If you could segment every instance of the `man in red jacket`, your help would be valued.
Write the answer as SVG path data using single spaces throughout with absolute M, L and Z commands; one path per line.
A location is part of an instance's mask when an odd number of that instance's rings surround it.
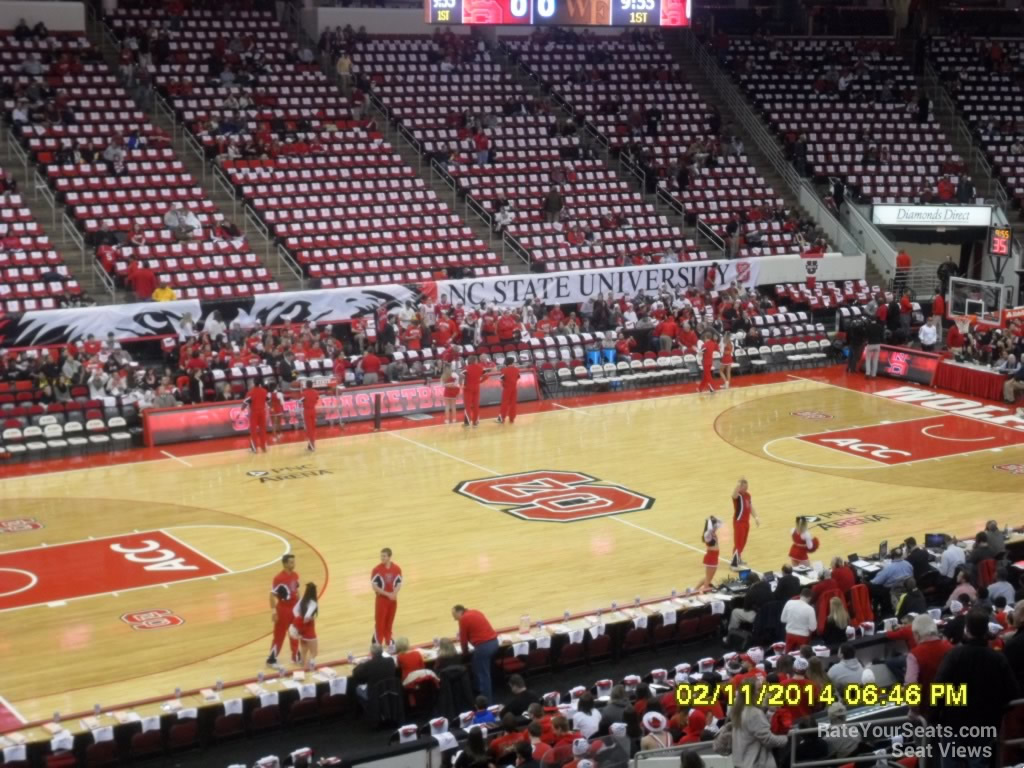
M 473 646 L 471 665 L 477 684 L 478 693 L 486 697 L 488 701 L 492 700 L 491 673 L 491 665 L 498 648 L 497 634 L 483 613 L 478 610 L 469 610 L 459 604 L 453 607 L 452 615 L 458 623 L 460 643 L 464 654 L 469 652 L 469 645 Z
M 463 373 L 464 421 L 463 426 L 479 426 L 480 385 L 485 375 L 483 365 L 479 363 L 477 356 L 473 355 L 468 358 L 468 364 Z
M 914 618 L 911 627 L 916 643 L 911 649 L 906 658 L 905 684 L 919 684 L 922 691 L 928 691 L 937 674 L 941 661 L 952 648 L 951 643 L 941 635 L 933 618 L 928 614 L 922 614 Z M 930 707 L 928 696 L 922 696 L 920 707 L 911 707 L 924 715 L 928 715 Z
M 697 391 L 702 393 L 706 387 L 709 393 L 714 394 L 714 389 L 712 383 L 712 379 L 714 359 L 714 352 L 718 350 L 718 346 L 709 333 L 705 338 L 702 350 L 702 379 Z
M 507 420 L 510 424 L 514 424 L 516 416 L 517 408 L 518 381 L 520 377 L 520 371 L 513 356 L 505 359 L 505 367 L 501 370 L 502 388 L 502 396 L 500 410 L 497 422 L 502 424 Z

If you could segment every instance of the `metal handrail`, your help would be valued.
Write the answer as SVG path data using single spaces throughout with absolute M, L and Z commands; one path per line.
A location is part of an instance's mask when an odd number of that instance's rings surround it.
M 25 175 L 28 176 L 29 162 L 28 152 L 20 144 L 17 137 L 11 128 L 7 133 L 8 160 L 14 156 L 18 158 L 22 164 Z
M 112 304 L 116 299 L 116 286 L 113 279 L 102 267 L 96 259 L 93 259 L 91 266 L 94 279 L 94 285 L 97 283 L 103 287 L 110 296 Z
M 713 228 L 706 224 L 700 216 L 697 216 L 695 229 L 697 236 L 696 240 L 699 247 L 701 237 L 707 239 L 723 256 L 725 253 L 725 241 Z
M 35 200 L 41 195 L 47 202 L 51 209 L 52 218 L 51 222 L 53 227 L 57 227 L 57 215 L 61 207 L 46 180 L 37 169 L 34 173 L 34 182 Z
M 1000 743 L 1004 746 L 1011 746 L 1024 745 L 1024 736 L 1012 739 L 1005 739 Z M 1016 699 L 1008 703 L 1007 708 L 1007 712 L 1018 707 L 1024 707 L 1024 698 Z
M 305 281 L 305 276 L 301 266 L 294 258 L 290 252 L 283 245 L 279 244 L 277 250 L 279 262 L 284 264 L 300 281 L 300 287 L 304 287 Z
M 532 254 L 513 236 L 506 229 L 502 233 L 502 239 L 503 247 L 508 246 L 525 264 L 532 264 Z
M 881 759 L 888 760 L 894 760 L 904 755 L 887 752 L 883 754 L 869 753 L 864 755 L 830 759 L 805 761 L 801 762 L 797 760 L 796 753 L 799 735 L 818 734 L 820 729 L 816 726 L 812 728 L 792 728 L 788 734 L 790 741 L 790 768 L 823 768 L 829 766 L 836 766 L 848 763 L 874 763 Z M 867 721 L 872 726 L 901 725 L 911 720 L 908 716 L 899 716 Z M 918 746 L 923 746 L 923 736 L 914 736 L 913 743 Z M 857 723 L 848 721 L 843 724 L 852 727 L 856 727 Z
M 212 176 L 214 185 L 221 188 L 232 201 L 233 209 L 233 220 L 237 219 L 240 194 L 239 190 L 232 184 L 222 168 L 214 163 Z
M 207 166 L 205 152 L 203 147 L 193 135 L 188 131 L 183 131 L 182 137 L 184 143 L 197 158 L 202 170 L 202 180 L 205 185 L 207 172 Z

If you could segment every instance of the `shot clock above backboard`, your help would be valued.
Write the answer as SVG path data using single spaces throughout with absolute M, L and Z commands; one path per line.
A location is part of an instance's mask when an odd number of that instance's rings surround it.
M 647 26 L 688 27 L 690 15 L 690 0 L 424 0 L 425 20 L 433 24 L 593 26 Z

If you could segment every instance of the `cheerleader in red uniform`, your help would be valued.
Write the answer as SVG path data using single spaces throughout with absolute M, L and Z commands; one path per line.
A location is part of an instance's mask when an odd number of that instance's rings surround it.
M 728 389 L 731 382 L 731 366 L 733 362 L 733 344 L 731 336 L 726 334 L 724 340 L 719 372 L 720 376 L 723 381 L 722 386 L 723 389 Z
M 274 442 L 278 442 L 280 439 L 285 415 L 284 410 L 284 395 L 278 384 L 271 385 L 269 403 L 271 419 L 271 430 Z
M 796 527 L 791 530 L 792 543 L 789 553 L 793 566 L 801 565 L 810 566 L 809 555 L 818 549 L 819 543 L 817 538 L 812 536 L 807 529 L 808 525 L 806 517 L 800 516 L 796 518 Z
M 722 525 L 722 521 L 711 515 L 705 521 L 702 538 L 707 548 L 703 561 L 705 568 L 705 575 L 701 582 L 694 588 L 697 593 L 701 593 L 711 589 L 713 579 L 717 570 L 719 558 L 719 550 L 717 532 Z
M 315 664 L 315 660 L 318 650 L 318 642 L 316 634 L 315 621 L 318 614 L 317 593 L 316 585 L 311 582 L 306 584 L 302 597 L 296 604 L 294 610 L 294 618 L 289 631 L 291 636 L 299 640 L 301 655 L 301 663 L 303 668 L 312 669 Z
M 444 414 L 445 424 L 455 423 L 456 419 L 456 403 L 460 390 L 459 382 L 456 375 L 453 371 L 450 363 L 445 363 L 440 379 L 443 386 Z

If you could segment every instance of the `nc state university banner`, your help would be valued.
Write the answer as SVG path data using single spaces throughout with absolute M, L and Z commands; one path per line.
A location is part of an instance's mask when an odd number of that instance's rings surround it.
M 694 286 L 702 288 L 710 277 L 716 290 L 727 288 L 734 281 L 741 286 L 757 285 L 760 258 L 717 262 L 688 262 L 673 264 L 547 273 L 535 273 L 437 283 L 439 295 L 454 304 L 476 305 L 483 303 L 514 307 L 539 297 L 547 304 L 577 303 L 611 293 L 618 295 L 657 294 L 664 285 L 674 292 Z
M 391 417 L 422 413 L 435 413 L 443 410 L 443 387 L 440 381 L 415 381 L 345 389 L 331 395 L 321 395 L 319 405 L 321 419 L 334 423 L 340 418 L 345 421 L 373 420 L 375 395 L 381 395 L 381 417 Z M 148 409 L 143 413 L 144 439 L 147 446 L 202 440 L 249 434 L 248 412 L 238 400 L 162 409 Z M 539 399 L 536 373 L 531 370 L 522 372 L 518 382 L 517 401 L 527 402 Z M 501 381 L 496 378 L 486 378 L 480 387 L 480 406 L 493 406 L 501 403 Z M 300 402 L 296 400 L 285 400 L 285 427 L 298 430 L 303 425 Z M 456 405 L 463 407 L 461 392 Z
M 19 316 L 0 317 L 0 346 L 9 348 L 61 344 L 85 339 L 90 334 L 103 339 L 111 332 L 119 341 L 177 335 L 186 312 L 197 323 L 217 309 L 228 326 L 238 320 L 243 326 L 294 323 L 336 323 L 375 313 L 380 307 L 395 307 L 427 297 L 448 299 L 451 303 L 464 305 L 495 304 L 502 307 L 517 307 L 537 297 L 550 304 L 573 304 L 611 292 L 617 295 L 656 294 L 665 284 L 673 291 L 694 286 L 702 288 L 709 278 L 717 291 L 735 282 L 742 287 L 804 281 L 812 274 L 820 280 L 858 279 L 864 277 L 864 256 L 825 255 L 820 258 L 802 258 L 798 255 L 768 256 L 726 261 L 707 261 L 660 265 L 449 280 L 419 284 L 393 284 L 290 292 L 220 300 L 185 300 L 162 303 L 153 302 L 27 312 Z

